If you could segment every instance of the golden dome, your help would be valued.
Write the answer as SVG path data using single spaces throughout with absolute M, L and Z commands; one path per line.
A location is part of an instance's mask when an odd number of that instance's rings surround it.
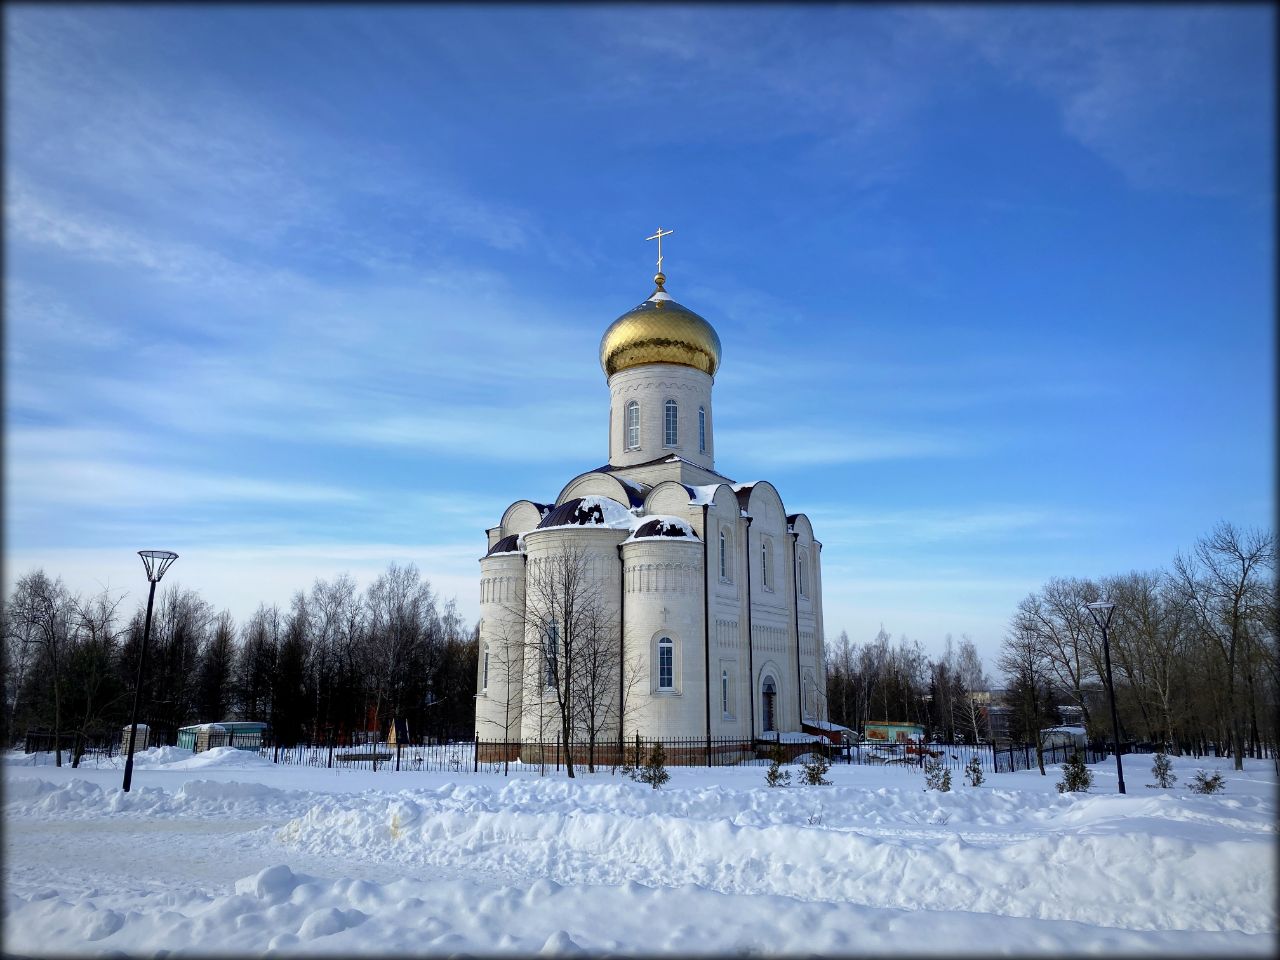
M 613 322 L 603 335 L 600 348 L 600 362 L 607 376 L 626 369 L 644 364 L 659 363 L 681 364 L 699 369 L 714 377 L 720 363 L 721 347 L 718 335 L 706 320 L 676 302 L 662 289 L 666 278 L 660 273 L 655 276 L 657 287 L 651 297 Z

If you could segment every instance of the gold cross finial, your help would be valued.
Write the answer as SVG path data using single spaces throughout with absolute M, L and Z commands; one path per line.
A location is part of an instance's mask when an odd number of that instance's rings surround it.
M 664 231 L 660 226 L 654 235 L 646 238 L 646 240 L 658 240 L 658 255 L 657 259 L 658 277 L 663 279 L 658 281 L 660 287 L 664 278 L 662 271 L 662 262 L 663 258 L 661 250 L 661 239 L 665 236 L 671 235 L 674 231 L 670 230 Z

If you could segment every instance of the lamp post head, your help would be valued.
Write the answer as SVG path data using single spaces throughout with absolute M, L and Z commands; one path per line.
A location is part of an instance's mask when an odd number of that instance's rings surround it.
M 160 550 L 142 550 L 137 553 L 142 557 L 148 580 L 153 583 L 158 583 L 171 564 L 178 558 L 178 554 L 172 551 Z
M 1114 610 L 1115 603 L 1107 600 L 1102 600 L 1089 603 L 1086 606 L 1099 628 L 1103 630 L 1105 640 L 1105 631 L 1108 626 Z

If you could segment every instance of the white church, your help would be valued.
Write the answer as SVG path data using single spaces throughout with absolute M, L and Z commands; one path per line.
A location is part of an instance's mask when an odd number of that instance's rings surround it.
M 659 230 L 658 270 L 652 295 L 609 325 L 600 342 L 600 360 L 610 392 L 608 463 L 570 479 L 551 504 L 525 498 L 512 503 L 488 534 L 487 552 L 481 560 L 480 642 L 475 734 L 479 740 L 556 740 L 571 686 L 571 739 L 694 738 L 758 738 L 827 727 L 820 543 L 804 513 L 788 513 L 779 492 L 767 481 L 738 483 L 716 470 L 712 387 L 721 361 L 721 341 L 712 326 L 665 291 Z M 574 664 L 563 663 L 564 655 L 561 616 L 575 620 Z

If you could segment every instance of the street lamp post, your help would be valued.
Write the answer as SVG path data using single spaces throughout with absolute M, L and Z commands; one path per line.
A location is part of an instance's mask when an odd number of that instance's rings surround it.
M 1120 749 L 1118 715 L 1116 705 L 1109 648 L 1108 630 L 1114 610 L 1115 603 L 1108 601 L 1097 601 L 1086 605 L 1102 633 L 1106 678 L 1113 729 L 1113 739 L 1118 777 L 1119 794 L 1126 794 Z
M 179 556 L 175 552 L 160 550 L 143 550 L 138 552 L 143 561 L 150 587 L 143 635 L 139 654 L 123 784 L 123 792 L 129 792 L 131 785 L 134 752 L 147 645 L 151 626 L 153 603 L 156 586 L 170 566 Z

